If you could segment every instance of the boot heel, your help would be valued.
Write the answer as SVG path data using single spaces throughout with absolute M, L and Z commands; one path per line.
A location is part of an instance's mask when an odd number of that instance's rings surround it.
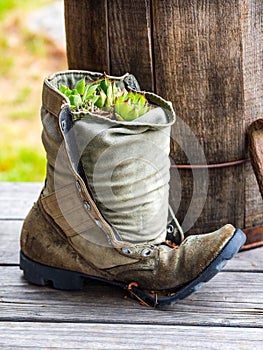
M 54 268 L 34 261 L 28 258 L 20 251 L 20 269 L 23 270 L 25 279 L 30 282 L 37 285 L 44 286 L 51 286 L 56 289 L 67 290 L 79 290 L 83 288 L 84 284 L 84 278 L 80 273 L 62 269 Z

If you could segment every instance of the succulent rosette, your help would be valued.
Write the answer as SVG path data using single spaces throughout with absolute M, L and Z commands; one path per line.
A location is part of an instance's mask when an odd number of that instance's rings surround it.
M 104 74 L 100 79 L 86 83 L 85 78 L 83 78 L 77 82 L 74 88 L 72 89 L 64 85 L 60 85 L 60 92 L 67 96 L 70 102 L 70 107 L 72 111 L 92 112 L 93 113 L 100 114 L 109 118 L 121 121 L 131 121 L 136 119 L 148 112 L 153 106 L 149 104 L 143 92 L 140 92 L 131 90 L 127 91 L 124 87 L 120 87 L 117 82 L 111 79 Z

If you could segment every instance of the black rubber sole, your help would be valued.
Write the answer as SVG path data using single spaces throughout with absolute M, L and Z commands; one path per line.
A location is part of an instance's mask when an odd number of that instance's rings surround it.
M 137 298 L 140 301 L 151 306 L 161 306 L 174 304 L 178 301 L 187 297 L 198 290 L 201 286 L 222 270 L 228 260 L 232 259 L 245 242 L 246 236 L 241 230 L 237 229 L 233 236 L 220 253 L 210 264 L 207 268 L 200 273 L 198 277 L 176 291 L 170 291 L 170 295 L 165 297 L 151 294 L 139 288 L 135 283 L 127 284 L 120 282 L 107 280 L 102 278 L 91 276 L 81 273 L 52 267 L 36 262 L 28 258 L 20 251 L 20 267 L 24 273 L 24 277 L 31 283 L 42 286 L 51 286 L 56 289 L 67 290 L 79 290 L 81 289 L 90 282 L 97 281 L 114 285 L 129 291 L 132 296 Z

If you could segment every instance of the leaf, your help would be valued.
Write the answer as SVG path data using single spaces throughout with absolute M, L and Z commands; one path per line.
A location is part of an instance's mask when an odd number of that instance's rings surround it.
M 86 85 L 84 93 L 82 98 L 84 102 L 85 101 L 89 99 L 92 99 L 95 94 L 96 91 L 99 85 L 97 84 L 88 84 L 90 85 Z
M 120 102 L 115 104 L 115 112 L 121 116 L 125 121 L 126 117 L 130 111 L 131 108 L 130 107 L 128 103 L 126 102 Z
M 100 85 L 100 86 L 103 91 L 106 95 L 108 94 L 107 91 L 110 84 L 110 82 L 109 78 L 106 77 L 106 76 L 101 80 Z
M 73 91 L 66 86 L 62 85 L 59 87 L 59 91 L 68 97 L 71 95 L 72 92 Z
M 104 74 L 100 79 L 93 81 L 86 85 L 85 84 L 85 78 L 83 78 L 77 82 L 75 88 L 72 90 L 63 84 L 58 89 L 69 98 L 70 104 L 70 108 L 73 109 L 79 108 L 83 111 L 88 112 L 88 111 L 93 112 L 98 108 L 103 108 L 109 111 L 114 105 L 114 112 L 117 120 L 130 121 L 135 119 L 148 112 L 151 108 L 143 92 L 136 92 L 132 90 L 127 91 L 125 88 L 119 86 L 117 81 L 111 80 Z
M 94 105 L 99 98 L 99 96 L 98 95 L 94 95 L 90 100 L 91 100 Z
M 80 95 L 70 95 L 69 97 L 70 105 L 73 106 L 78 107 L 82 105 L 82 100 Z
M 103 90 L 100 90 L 99 97 L 96 102 L 95 104 L 98 108 L 102 108 L 103 107 L 107 96 L 106 95 Z
M 83 78 L 77 82 L 75 88 L 80 95 L 83 95 L 84 94 L 85 86 L 85 78 Z
M 117 86 L 115 82 L 116 81 L 113 81 L 112 86 L 113 99 L 113 103 L 115 103 L 116 99 L 120 96 L 122 95 L 122 90 L 118 87 Z
M 105 102 L 105 106 L 111 106 L 113 103 L 113 88 L 111 82 L 108 86 L 107 93 L 106 101 Z
M 61 84 L 59 88 L 59 91 L 63 93 L 65 93 L 66 90 L 68 90 L 70 89 L 66 86 L 62 84 Z
M 127 115 L 125 116 L 125 120 L 127 121 L 131 121 L 137 119 L 139 116 L 138 110 L 136 108 L 132 108 L 134 109 L 131 109 Z

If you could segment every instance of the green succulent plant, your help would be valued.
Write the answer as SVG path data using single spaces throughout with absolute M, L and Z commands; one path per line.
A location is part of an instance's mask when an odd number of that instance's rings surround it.
M 64 85 L 60 85 L 59 89 L 61 93 L 68 97 L 70 104 L 71 111 L 81 111 L 85 112 L 87 111 L 100 114 L 115 119 L 123 121 L 131 121 L 141 116 L 150 110 L 152 107 L 148 102 L 143 92 L 137 92 L 132 90 L 128 91 L 124 88 L 118 86 L 117 82 L 109 78 L 105 74 L 99 79 L 86 84 L 85 78 L 83 78 L 77 82 L 74 88 L 72 89 Z

